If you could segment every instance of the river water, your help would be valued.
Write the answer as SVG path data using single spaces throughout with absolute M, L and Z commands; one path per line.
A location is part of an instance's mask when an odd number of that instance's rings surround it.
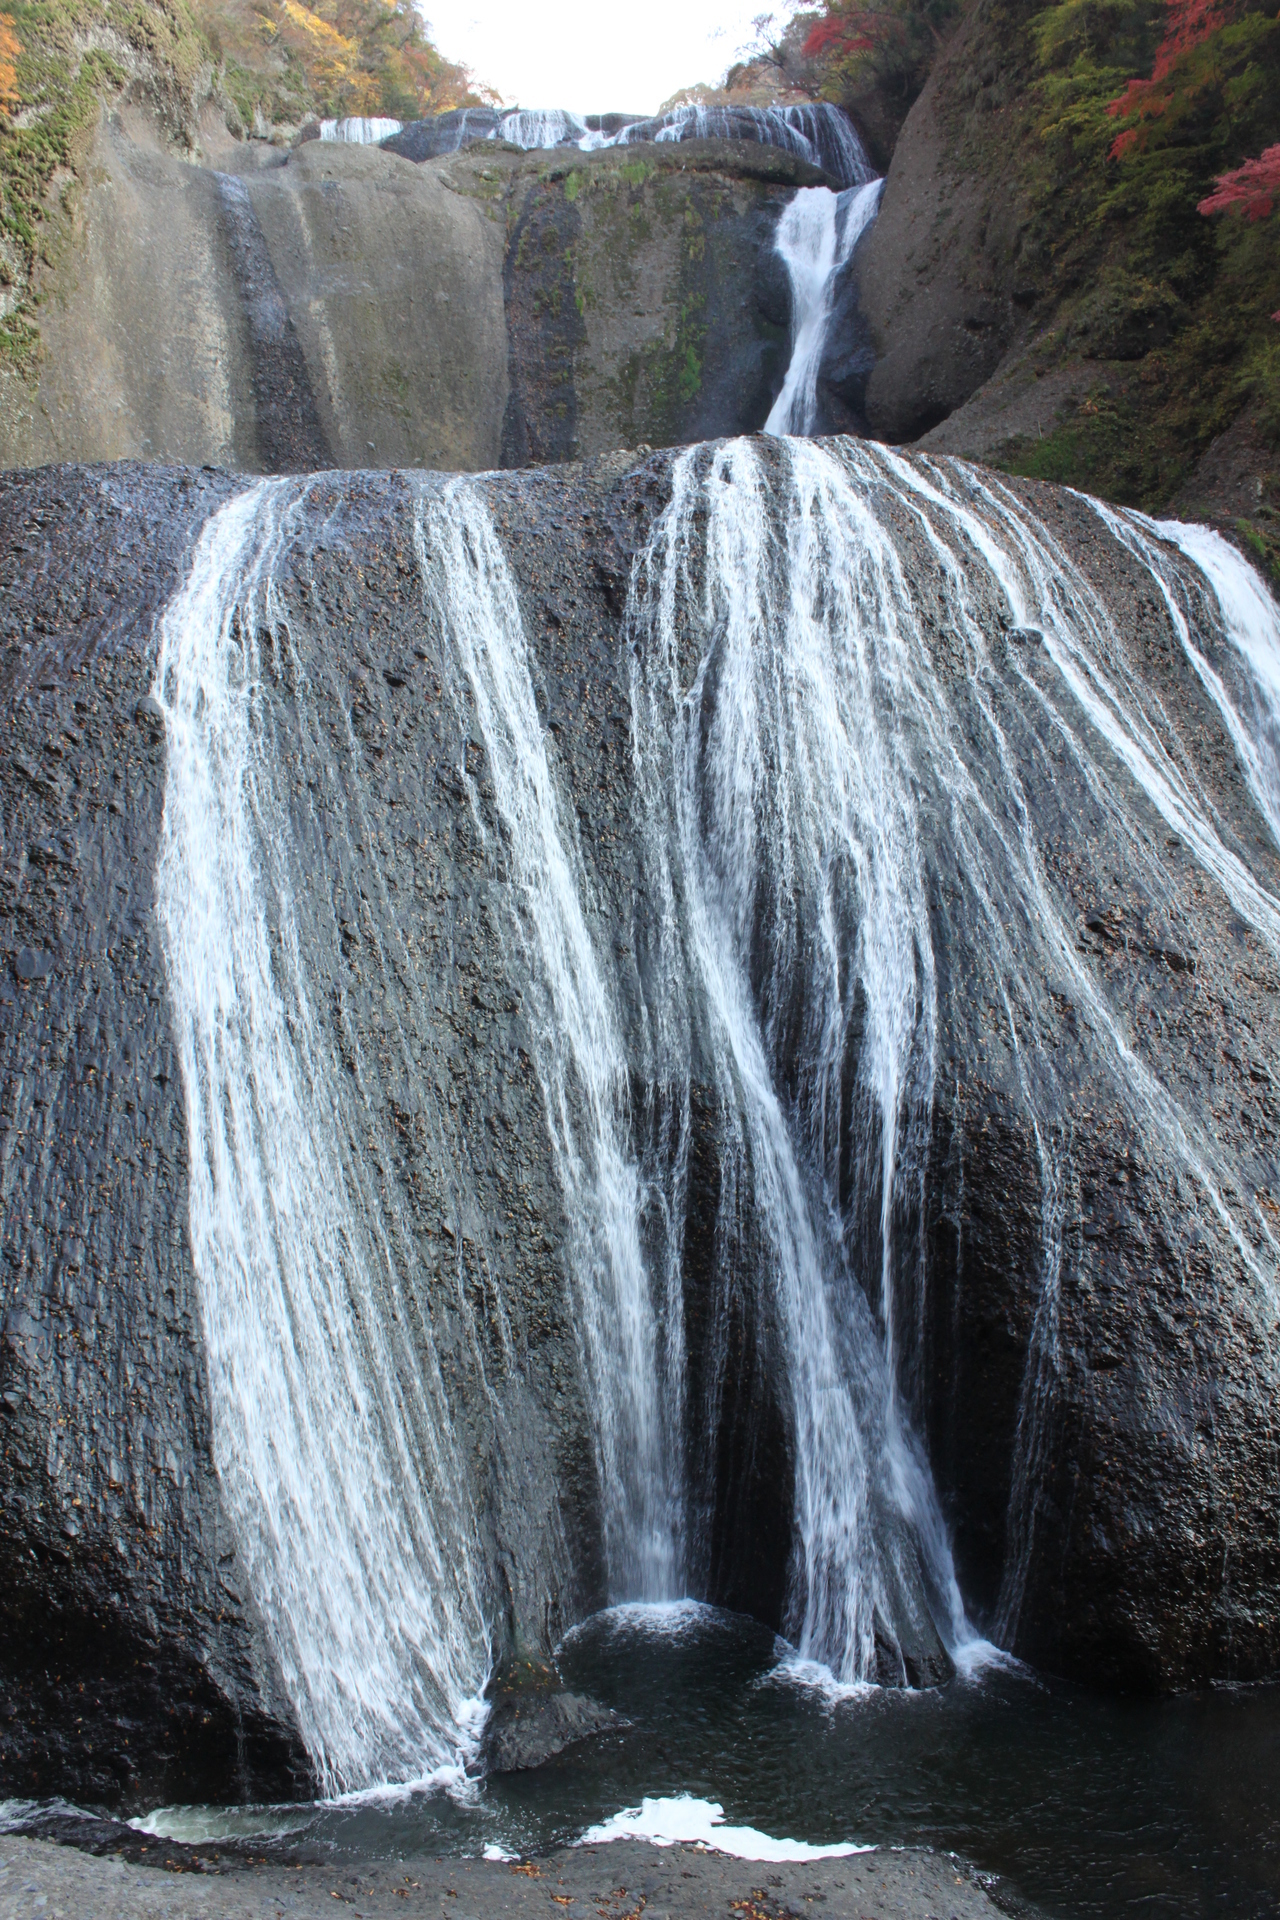
M 767 1630 L 738 1616 L 685 1604 L 663 1609 L 622 1608 L 596 1617 L 570 1637 L 560 1656 L 566 1680 L 624 1713 L 628 1727 L 578 1747 L 535 1772 L 311 1808 L 229 1814 L 173 1809 L 147 1823 L 156 1833 L 204 1842 L 240 1832 L 287 1852 L 302 1845 L 350 1856 L 539 1851 L 568 1842 L 646 1799 L 689 1795 L 721 1806 L 726 1821 L 813 1843 L 853 1842 L 953 1850 L 997 1880 L 998 1896 L 1063 1919 L 1258 1920 L 1280 1909 L 1280 1689 L 1224 1689 L 1159 1701 L 1091 1695 L 1008 1665 L 993 1665 L 930 1692 L 823 1689 Z

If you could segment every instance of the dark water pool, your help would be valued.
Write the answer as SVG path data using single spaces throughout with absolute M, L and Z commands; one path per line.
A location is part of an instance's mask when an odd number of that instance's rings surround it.
M 778 1665 L 786 1651 L 764 1628 L 738 1617 L 688 1606 L 672 1610 L 621 1609 L 588 1622 L 561 1650 L 565 1679 L 627 1715 L 628 1728 L 586 1744 L 534 1773 L 391 1800 L 223 1817 L 175 1810 L 156 1827 L 174 1838 L 271 1829 L 358 1855 L 480 1850 L 537 1851 L 568 1842 L 646 1796 L 692 1795 L 721 1804 L 727 1821 L 810 1842 L 859 1841 L 955 1849 L 1049 1915 L 1249 1920 L 1280 1915 L 1280 1688 L 1223 1690 L 1161 1702 L 1105 1699 L 1037 1679 L 1024 1670 L 991 1667 L 923 1696 L 869 1691 L 841 1698 Z

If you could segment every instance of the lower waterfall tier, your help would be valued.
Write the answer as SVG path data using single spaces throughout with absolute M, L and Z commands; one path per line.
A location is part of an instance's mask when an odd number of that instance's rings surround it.
M 0 1738 L 5 1789 L 104 1800 L 248 1797 L 424 1777 L 472 1755 L 492 1665 L 553 1648 L 601 1605 L 691 1596 L 756 1616 L 842 1683 L 937 1684 L 979 1633 L 1059 1674 L 1153 1691 L 1280 1666 L 1274 1449 L 1280 860 L 1275 836 L 1278 616 L 1256 576 L 1226 543 L 964 468 L 850 442 L 744 441 L 483 478 L 332 473 L 243 487 L 209 472 L 54 469 L 0 487 L 9 744 L 3 766 L 6 955 L 0 1119 L 6 1261 L 0 1403 L 5 1456 L 0 1663 L 14 1711 Z

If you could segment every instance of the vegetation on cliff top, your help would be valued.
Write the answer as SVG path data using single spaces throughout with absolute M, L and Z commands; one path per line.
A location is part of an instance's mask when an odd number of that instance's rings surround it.
M 1022 45 L 1030 72 L 1015 146 L 1032 216 L 1027 249 L 1041 329 L 1035 352 L 1044 367 L 1072 356 L 1097 365 L 1097 385 L 1045 440 L 1009 449 L 1006 463 L 1019 472 L 1070 481 L 1115 499 L 1159 509 L 1173 499 L 1212 440 L 1246 413 L 1255 437 L 1274 445 L 1280 434 L 1280 219 L 1267 195 L 1235 194 L 1229 186 L 1280 139 L 1280 24 L 1274 6 L 1205 0 L 1060 1 L 1022 14 Z M 1011 145 L 993 129 L 989 164 L 1008 167 Z M 993 30 L 1013 30 L 1012 8 L 992 8 Z M 1257 519 L 1264 528 L 1277 501 L 1260 498 Z
M 9 0 L 0 20 L 0 367 L 27 369 L 39 345 L 35 320 L 41 265 L 53 263 L 73 212 L 77 177 L 87 156 L 103 100 L 138 87 L 179 145 L 193 146 L 197 113 L 206 102 L 222 113 L 231 132 L 288 133 L 307 119 L 353 113 L 414 117 L 478 100 L 467 72 L 442 59 L 409 0 L 206 0 Z
M 220 67 L 221 84 L 234 101 L 246 125 L 296 122 L 299 118 L 378 114 L 408 121 L 481 100 L 467 71 L 445 60 L 428 39 L 421 17 L 409 0 L 273 0 L 196 0 L 198 18 Z

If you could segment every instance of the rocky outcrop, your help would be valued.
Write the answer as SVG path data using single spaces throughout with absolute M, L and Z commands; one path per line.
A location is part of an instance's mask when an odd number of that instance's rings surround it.
M 524 1658 L 506 1662 L 490 1683 L 486 1692 L 489 1708 L 481 1743 L 481 1758 L 474 1770 L 507 1773 L 534 1769 L 579 1742 L 626 1726 L 623 1717 L 588 1697 L 567 1690 L 551 1663 Z
M 1001 69 L 992 47 L 993 26 L 981 7 L 969 13 L 941 54 L 897 138 L 877 221 L 859 262 L 860 305 L 875 335 L 878 357 L 866 391 L 865 413 L 874 436 L 897 443 L 916 440 L 956 411 L 988 380 L 1028 323 L 1027 311 L 1038 290 L 1022 258 L 1027 224 L 1018 177 L 999 161 L 999 124 L 1017 98 L 1018 72 Z M 964 115 L 984 136 L 980 156 L 957 124 Z M 947 450 L 978 454 L 981 449 L 965 444 Z
M 760 427 L 785 373 L 789 305 L 785 277 L 772 255 L 773 227 L 795 187 L 823 176 L 778 148 L 702 141 L 550 156 L 482 145 L 417 164 L 391 151 L 313 140 L 287 152 L 206 130 L 200 166 L 171 151 L 146 112 L 124 106 L 104 118 L 68 239 L 45 278 L 40 361 L 30 378 L 0 374 L 0 465 L 67 459 L 157 459 L 271 472 L 398 466 L 464 470 L 576 457 L 624 445 L 673 443 Z
M 0 493 L 7 572 L 3 640 L 12 754 L 4 773 L 7 965 L 3 1084 L 6 1280 L 0 1387 L 6 1469 L 0 1548 L 4 1556 L 5 1780 L 12 1791 L 94 1798 L 284 1793 L 307 1776 L 293 1723 L 218 1504 L 190 1240 L 182 1083 L 174 1060 L 153 890 L 164 783 L 163 721 L 148 693 L 156 668 L 155 613 L 174 587 L 195 526 L 229 491 L 226 481 L 158 469 L 95 474 L 59 469 Z M 499 927 L 466 783 L 458 778 L 452 723 L 429 676 L 400 662 L 401 635 L 384 661 L 360 643 L 332 681 L 334 753 L 345 759 L 350 726 L 389 784 L 367 796 L 385 824 L 363 845 L 330 828 L 332 925 L 344 974 L 344 1043 L 383 1057 L 400 1024 L 423 1016 L 413 983 L 371 978 L 368 959 L 395 930 L 395 868 L 409 845 L 421 856 L 423 976 L 447 994 L 431 1033 L 433 1077 L 388 1080 L 377 1115 L 431 1267 L 433 1332 L 474 1476 L 471 1492 L 487 1536 L 488 1614 L 503 1645 L 544 1649 L 602 1596 L 594 1468 L 559 1260 L 566 1235 L 518 1006 L 502 986 Z M 403 492 L 383 479 L 357 501 L 347 485 L 328 492 L 326 512 L 355 505 L 350 533 L 378 564 L 360 591 L 403 602 Z M 314 585 L 338 632 L 354 611 L 346 542 L 326 543 Z M 441 1187 L 449 1172 L 430 1148 L 430 1114 L 437 1114 L 469 1183 L 460 1198 Z M 387 729 L 416 735 L 412 798 Z M 476 1361 L 508 1376 L 497 1392 L 474 1376 Z M 113 553 L 111 566 L 85 566 L 97 538 Z M 407 805 L 411 839 L 385 831 Z M 488 1275 L 503 1273 L 501 1323 Z
M 777 220 L 796 187 L 821 181 L 821 174 L 773 147 L 728 148 L 719 141 L 633 147 L 520 166 L 514 177 L 513 218 L 504 271 L 510 343 L 510 391 L 503 431 L 503 466 L 592 455 L 628 445 L 673 445 L 761 428 L 786 372 L 790 302 L 784 269 L 771 248 Z
M 1235 1183 L 1223 1206 L 1275 1211 L 1280 975 L 1272 952 L 1114 757 L 1100 785 L 1065 749 L 1043 695 L 1062 692 L 1048 653 L 986 588 L 971 602 L 994 664 L 980 688 L 1029 799 L 1045 897 L 1074 929 L 1083 988 L 1016 1004 L 964 889 L 955 814 L 921 815 L 940 1019 L 919 1273 L 904 1271 L 903 1386 L 932 1462 L 969 1608 L 1034 1661 L 1081 1678 L 1152 1688 L 1273 1673 L 1280 1664 L 1280 1492 L 1271 1427 L 1277 1376 L 1273 1298 L 1165 1134 L 1137 1125 L 1117 1093 L 1103 1012 L 1139 1064 L 1211 1133 Z M 156 615 L 185 566 L 194 532 L 232 489 L 220 475 L 129 467 L 8 477 L 0 488 L 0 666 L 10 718 L 4 761 L 0 1125 L 5 1270 L 0 1360 L 3 1790 L 109 1800 L 284 1793 L 306 1777 L 295 1724 L 223 1512 L 213 1460 L 200 1302 L 187 1228 L 189 1147 L 153 887 L 166 755 L 155 703 Z M 306 702 L 282 668 L 260 690 L 292 780 L 289 818 L 307 866 L 303 913 L 322 1033 L 364 1091 L 367 1152 L 412 1228 L 418 1290 L 464 1460 L 497 1657 L 549 1649 L 606 1594 L 601 1499 L 569 1269 L 571 1227 L 547 1136 L 532 987 L 521 969 L 508 847 L 483 734 L 449 691 L 446 649 L 413 563 L 414 485 L 401 476 L 319 476 L 298 504 L 275 607 L 307 676 Z M 479 483 L 513 571 L 540 720 L 582 861 L 585 923 L 614 981 L 634 1083 L 632 1124 L 658 1134 L 664 1090 L 642 1084 L 656 938 L 639 849 L 627 658 L 619 643 L 630 566 L 671 494 L 669 456 L 487 477 Z M 746 1216 L 729 1273 L 716 1235 L 722 1144 L 696 1008 L 683 1289 L 690 1386 L 686 1407 L 691 1580 L 705 1593 L 785 1624 L 797 1437 Z M 1030 487 L 1022 494 L 1104 597 L 1129 659 L 1234 856 L 1275 895 L 1280 866 L 1218 713 L 1176 639 L 1150 575 L 1077 499 Z M 908 1679 L 938 1679 L 933 1628 L 912 1617 L 912 1577 L 893 1627 Z M 970 667 L 938 597 L 924 626 L 934 667 L 963 705 Z M 1047 1139 L 1027 1079 L 1034 1050 L 1052 1061 L 1058 1107 Z M 936 582 L 930 550 L 905 510 L 898 533 L 914 580 Z M 1046 1277 L 1047 1219 L 1061 1264 Z

